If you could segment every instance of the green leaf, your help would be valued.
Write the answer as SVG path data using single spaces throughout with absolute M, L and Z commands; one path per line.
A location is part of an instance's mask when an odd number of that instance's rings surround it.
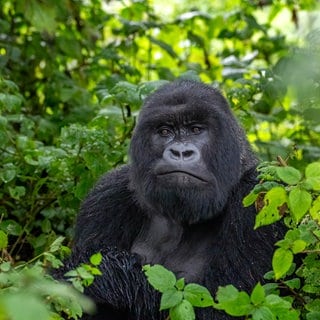
M 185 286 L 185 279 L 183 278 L 181 278 L 177 280 L 176 285 L 175 285 L 178 290 L 183 290 Z
M 249 314 L 252 307 L 249 296 L 246 292 L 242 292 L 238 291 L 233 285 L 228 285 L 224 287 L 219 287 L 217 292 L 216 299 L 218 300 L 218 304 L 215 304 L 215 308 L 224 310 L 226 312 L 230 315 L 235 316 L 244 316 Z
M 49 219 L 44 219 L 41 223 L 41 229 L 43 233 L 48 233 L 52 230 L 51 223 Z
M 0 265 L 0 269 L 2 272 L 6 272 L 10 271 L 11 267 L 11 263 L 6 261 L 6 262 L 1 263 Z
M 313 300 L 308 302 L 306 305 L 306 309 L 309 311 L 313 311 L 318 312 L 320 313 L 320 298 L 317 298 Z
M 26 190 L 25 187 L 21 186 L 17 186 L 13 187 L 9 187 L 9 192 L 11 197 L 18 200 L 21 199 L 19 198 L 23 196 L 26 194 Z
M 58 237 L 58 238 L 53 241 L 49 248 L 49 252 L 53 253 L 58 251 L 61 248 L 62 244 L 63 240 L 64 242 L 65 237 L 61 236 Z
M 296 310 L 292 309 L 291 303 L 285 299 L 278 296 L 278 295 L 271 294 L 267 296 L 266 295 L 266 300 L 265 305 L 270 309 L 273 314 L 277 316 L 277 319 L 286 320 L 299 320 L 299 312 Z
M 89 270 L 92 275 L 102 275 L 102 273 L 98 268 L 94 267 L 91 266 Z
M 160 310 L 163 310 L 171 308 L 177 306 L 182 301 L 183 297 L 183 292 L 181 291 L 179 291 L 175 288 L 165 291 L 162 295 L 161 298 L 160 306 Z
M 257 309 L 254 310 L 252 314 L 252 320 L 274 320 L 275 318 L 272 312 L 269 308 L 265 306 L 262 306 Z
M 311 178 L 307 178 L 305 181 L 306 186 L 310 187 L 307 189 L 311 189 L 315 191 L 320 191 L 320 178 L 318 177 L 309 177 Z
M 189 301 L 193 306 L 198 307 L 206 307 L 213 306 L 213 299 L 208 289 L 200 285 L 193 283 L 191 283 L 186 285 L 184 291 L 184 295 L 185 299 Z
M 7 235 L 4 231 L 0 230 L 0 250 L 5 249 L 8 245 L 8 239 Z
M 61 34 L 56 38 L 57 42 L 57 46 L 61 49 L 61 51 L 65 53 L 69 56 L 78 59 L 82 58 L 81 57 L 81 46 L 77 38 L 72 38 L 73 33 L 66 32 L 62 34 Z M 61 88 L 60 94 L 60 98 L 65 102 L 69 100 L 74 96 L 79 93 L 79 89 L 77 88 L 73 88 L 63 87 L 65 88 Z
M 24 155 L 24 159 L 26 162 L 27 163 L 31 165 L 36 166 L 38 165 L 38 161 L 33 159 L 34 158 L 30 155 L 26 155 L 25 157 Z
M 50 263 L 53 268 L 58 268 L 62 266 L 63 266 L 63 262 L 52 254 L 48 252 L 44 252 L 43 254 L 46 260 L 46 261 L 50 262 Z
M 310 213 L 311 217 L 319 223 L 320 223 L 320 196 L 319 196 L 313 201 L 312 206 L 310 209 Z
M 84 287 L 83 282 L 80 278 L 74 277 L 76 278 L 72 278 L 68 280 L 71 282 L 75 289 L 76 289 L 80 292 L 83 293 L 84 291 Z
M 119 102 L 124 103 L 129 103 L 129 102 L 134 105 L 138 105 L 142 102 L 138 93 L 137 86 L 132 83 L 125 81 L 119 81 L 115 85 L 110 92 L 115 95 L 115 96 Z
M 91 280 L 93 277 L 91 273 L 86 269 L 84 265 L 83 266 L 77 267 L 76 271 L 77 271 L 78 274 L 82 279 L 87 280 Z
M 319 287 L 317 285 L 311 284 L 308 284 L 304 285 L 302 289 L 304 290 L 302 291 L 313 294 L 317 294 L 319 291 Z
M 284 282 L 289 288 L 294 289 L 299 289 L 301 285 L 301 282 L 299 278 L 293 278 L 295 279 L 291 279 Z
M 293 243 L 292 248 L 291 248 L 293 253 L 296 254 L 301 252 L 305 249 L 307 244 L 306 243 L 305 241 L 301 240 L 295 240 Z
M 171 320 L 194 320 L 195 318 L 195 313 L 193 308 L 190 302 L 186 300 L 182 300 L 182 302 L 176 306 L 171 309 L 170 309 L 169 313 L 170 317 Z
M 174 287 L 176 283 L 176 278 L 174 274 L 170 271 L 160 265 L 155 265 L 153 266 L 147 265 L 143 267 L 144 271 L 150 284 L 157 290 L 163 293 L 164 292 L 170 289 L 174 288 Z
M 279 210 L 284 206 L 287 201 L 287 194 L 284 188 L 279 186 L 273 188 L 267 192 L 264 198 L 265 205 L 260 212 L 256 215 L 255 229 L 261 226 L 271 224 L 279 220 L 281 217 Z
M 8 123 L 8 119 L 6 117 L 2 116 L 0 116 L 0 129 L 5 129 L 5 127 L 6 127 Z M 0 107 L 1 105 L 1 97 L 0 99 Z
M 296 223 L 300 222 L 310 208 L 312 202 L 312 198 L 311 194 L 307 191 L 296 187 L 291 190 L 289 194 L 289 199 L 288 203 L 289 205 L 290 211 Z
M 252 191 L 253 192 L 250 192 L 245 198 L 244 196 L 243 202 L 243 206 L 246 207 L 247 207 L 253 204 L 256 200 L 259 194 L 260 193 L 256 193 Z
M 320 312 L 318 311 L 313 311 L 309 312 L 307 316 L 307 320 L 319 320 L 320 318 Z
M 81 177 L 78 182 L 74 191 L 74 195 L 79 199 L 81 200 L 84 198 L 88 191 L 92 186 L 94 182 L 94 180 L 90 172 L 85 172 Z
M 7 234 L 11 235 L 18 236 L 22 233 L 23 230 L 20 224 L 19 225 L 16 221 L 9 219 L 8 220 L 4 220 L 0 225 L 1 225 L 1 229 L 5 230 Z
M 277 167 L 276 171 L 279 178 L 284 182 L 290 185 L 294 185 L 298 183 L 301 179 L 302 176 L 301 175 L 300 171 L 292 167 L 288 166 L 286 167 Z
M 153 43 L 159 46 L 160 47 L 165 51 L 172 57 L 176 59 L 179 59 L 179 57 L 174 50 L 168 43 L 155 38 L 151 36 L 148 36 L 149 40 Z
M 99 266 L 102 261 L 102 255 L 99 251 L 99 253 L 93 254 L 90 258 L 90 263 L 95 266 Z
M 16 174 L 16 170 L 14 169 L 8 169 L 4 170 L 4 171 L 0 173 L 0 177 L 3 182 L 6 183 L 10 182 L 11 181 L 15 178 Z
M 291 229 L 293 230 L 288 230 L 285 236 L 285 241 L 289 241 L 287 242 L 290 243 L 290 244 L 296 240 L 300 239 L 300 235 L 301 235 L 299 230 L 297 229 Z M 279 240 L 282 241 L 284 240 Z M 289 248 L 288 246 L 287 248 Z
M 278 279 L 285 275 L 289 270 L 293 261 L 293 255 L 291 251 L 282 248 L 278 248 L 274 253 L 272 261 L 272 266 L 275 274 L 275 278 Z
M 26 2 L 24 9 L 24 13 L 26 17 L 33 25 L 39 32 L 46 31 L 53 32 L 56 26 L 55 17 L 55 8 L 50 2 L 46 1 L 42 3 L 35 0 L 30 0 Z
M 255 305 L 259 305 L 263 303 L 265 299 L 265 293 L 264 289 L 260 283 L 258 283 L 254 288 L 251 295 L 251 302 Z
M 0 93 L 0 106 L 3 104 L 7 110 L 12 112 L 14 111 L 19 112 L 23 101 L 21 97 L 16 95 L 6 94 L 4 94 Z
M 75 270 L 71 270 L 67 272 L 64 274 L 64 276 L 69 277 L 77 277 L 78 276 L 78 272 Z
M 307 178 L 315 178 L 315 177 L 320 179 L 320 162 L 315 162 L 310 164 L 306 167 L 305 174 Z
M 320 162 L 316 162 L 309 164 L 306 168 L 305 172 L 306 178 L 306 182 L 310 184 L 315 191 L 320 191 Z
M 14 320 L 39 319 L 43 320 L 47 320 L 51 319 L 49 309 L 47 309 L 41 298 L 26 292 L 16 292 L 12 294 L 7 294 L 2 296 L 0 301 L 4 306 L 7 314 L 6 318 Z

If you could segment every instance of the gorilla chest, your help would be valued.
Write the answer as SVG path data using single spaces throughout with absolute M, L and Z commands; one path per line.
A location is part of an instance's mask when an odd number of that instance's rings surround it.
M 207 265 L 209 259 L 208 251 L 213 244 L 213 240 L 209 233 L 202 230 L 187 230 L 175 222 L 166 218 L 159 216 L 155 216 L 143 226 L 138 236 L 135 240 L 131 248 L 131 252 L 139 255 L 142 260 L 142 264 L 161 264 L 175 273 L 178 277 L 184 277 L 188 282 L 193 281 L 201 281 L 203 272 L 203 268 Z

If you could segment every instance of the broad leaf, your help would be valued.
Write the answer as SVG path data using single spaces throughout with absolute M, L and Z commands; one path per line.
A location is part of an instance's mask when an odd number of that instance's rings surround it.
M 102 260 L 102 255 L 101 253 L 97 253 L 95 254 L 90 257 L 90 261 L 92 265 L 96 266 L 100 265 L 100 264 Z
M 182 302 L 176 306 L 171 309 L 170 310 L 169 314 L 171 320 L 193 320 L 195 319 L 195 315 L 194 310 L 190 302 L 186 300 L 182 300 Z
M 295 240 L 293 243 L 292 248 L 292 252 L 295 254 L 302 252 L 306 247 L 306 245 L 307 245 L 305 241 L 301 240 Z
M 157 290 L 163 293 L 164 292 L 170 289 L 173 289 L 176 283 L 176 278 L 174 274 L 170 271 L 160 265 L 155 265 L 153 266 L 147 265 L 143 267 L 143 268 L 150 284 Z
M 262 306 L 255 310 L 254 311 L 252 315 L 252 320 L 274 320 L 275 318 L 272 312 L 268 307 L 264 306 Z
M 219 287 L 216 297 L 218 301 L 218 304 L 215 304 L 215 308 L 224 310 L 224 311 L 233 316 L 244 316 L 250 313 L 252 306 L 250 302 L 250 297 L 246 292 L 242 292 L 238 291 L 233 285 L 228 285 L 224 287 Z
M 176 306 L 181 302 L 183 298 L 183 294 L 182 291 L 179 291 L 175 288 L 165 291 L 162 295 L 160 305 L 160 310 L 163 310 L 171 308 Z
M 256 200 L 259 194 L 260 193 L 251 192 L 243 199 L 243 203 L 244 207 L 247 207 L 253 204 Z
M 307 191 L 303 189 L 296 187 L 291 190 L 289 194 L 289 205 L 290 211 L 296 223 L 300 222 L 301 220 L 308 211 L 310 209 L 312 201 L 312 197 L 310 193 Z
M 288 271 L 290 268 L 293 261 L 293 255 L 291 251 L 282 248 L 278 248 L 275 252 L 273 256 L 272 262 L 272 266 L 275 274 L 275 278 L 278 279 L 285 275 Z
M 40 298 L 25 292 L 16 292 L 13 294 L 7 294 L 2 297 L 1 301 L 5 308 L 8 317 L 5 316 L 5 319 L 20 320 L 33 319 L 50 320 L 50 313 L 43 302 Z
M 64 242 L 65 237 L 61 236 L 58 237 L 58 238 L 53 241 L 49 248 L 49 252 L 53 253 L 58 251 L 61 248 L 62 244 L 63 240 Z
M 14 179 L 16 175 L 16 170 L 14 169 L 8 169 L 4 170 L 1 174 L 0 172 L 0 179 L 5 183 L 7 183 Z
M 320 162 L 315 162 L 310 164 L 306 167 L 305 174 L 307 178 L 316 178 L 320 179 Z
M 310 213 L 311 217 L 319 223 L 320 221 L 320 196 L 319 196 L 315 199 L 317 200 L 314 200 L 310 209 Z
M 191 283 L 185 286 L 184 293 L 185 299 L 187 299 L 193 306 L 200 307 L 205 307 L 212 306 L 213 304 L 213 299 L 208 289 L 200 285 L 193 283 Z
M 309 164 L 306 168 L 305 172 L 306 178 L 306 182 L 310 184 L 312 186 L 313 190 L 319 191 L 320 189 L 320 162 L 316 162 Z
M 293 309 L 290 302 L 285 299 L 273 294 L 271 294 L 266 297 L 266 301 L 265 305 L 270 309 L 273 314 L 277 316 L 277 319 L 286 320 L 298 320 L 300 319 L 299 315 L 299 311 Z
M 257 228 L 264 225 L 268 225 L 273 223 L 277 221 L 282 217 L 279 211 L 283 208 L 287 201 L 287 197 L 286 190 L 282 187 L 275 187 L 266 193 L 264 200 L 265 205 L 260 212 L 256 216 L 255 228 Z
M 265 299 L 265 293 L 264 289 L 260 283 L 258 283 L 253 290 L 251 296 L 251 301 L 254 305 L 258 305 L 262 303 Z
M 290 185 L 294 185 L 298 183 L 301 179 L 301 173 L 296 169 L 292 167 L 288 166 L 286 167 L 278 167 L 276 171 L 277 171 L 277 174 L 282 181 Z
M 179 278 L 181 279 L 178 279 L 175 285 L 175 287 L 179 290 L 183 290 L 185 286 L 185 282 L 184 278 Z

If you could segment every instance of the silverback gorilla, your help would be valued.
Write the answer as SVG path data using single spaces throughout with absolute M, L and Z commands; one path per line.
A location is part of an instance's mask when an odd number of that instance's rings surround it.
M 250 291 L 270 268 L 274 242 L 278 239 L 281 231 L 274 225 L 254 230 L 255 207 L 243 208 L 242 201 L 256 183 L 256 162 L 243 132 L 234 118 L 224 97 L 214 88 L 194 81 L 180 80 L 163 86 L 146 99 L 133 135 L 130 151 L 131 163 L 104 175 L 83 203 L 76 225 L 73 253 L 64 270 L 76 267 L 80 262 L 87 262 L 92 253 L 101 252 L 104 257 L 100 266 L 103 276 L 98 276 L 85 293 L 97 303 L 97 314 L 82 319 L 129 320 L 156 320 L 165 319 L 167 315 L 159 310 L 159 294 L 150 287 L 142 270 L 143 264 L 161 264 L 174 272 L 179 277 L 184 277 L 187 282 L 196 282 L 205 286 L 214 294 L 220 285 L 234 284 L 239 289 Z M 197 320 L 230 319 L 227 315 L 211 308 L 197 310 Z

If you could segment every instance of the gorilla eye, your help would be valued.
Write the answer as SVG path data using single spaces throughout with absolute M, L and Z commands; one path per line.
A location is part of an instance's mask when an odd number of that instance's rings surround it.
M 160 128 L 158 132 L 160 136 L 165 137 L 169 136 L 171 134 L 171 130 L 167 128 Z
M 200 134 L 202 132 L 202 128 L 200 127 L 195 126 L 191 128 L 191 132 L 194 134 Z

